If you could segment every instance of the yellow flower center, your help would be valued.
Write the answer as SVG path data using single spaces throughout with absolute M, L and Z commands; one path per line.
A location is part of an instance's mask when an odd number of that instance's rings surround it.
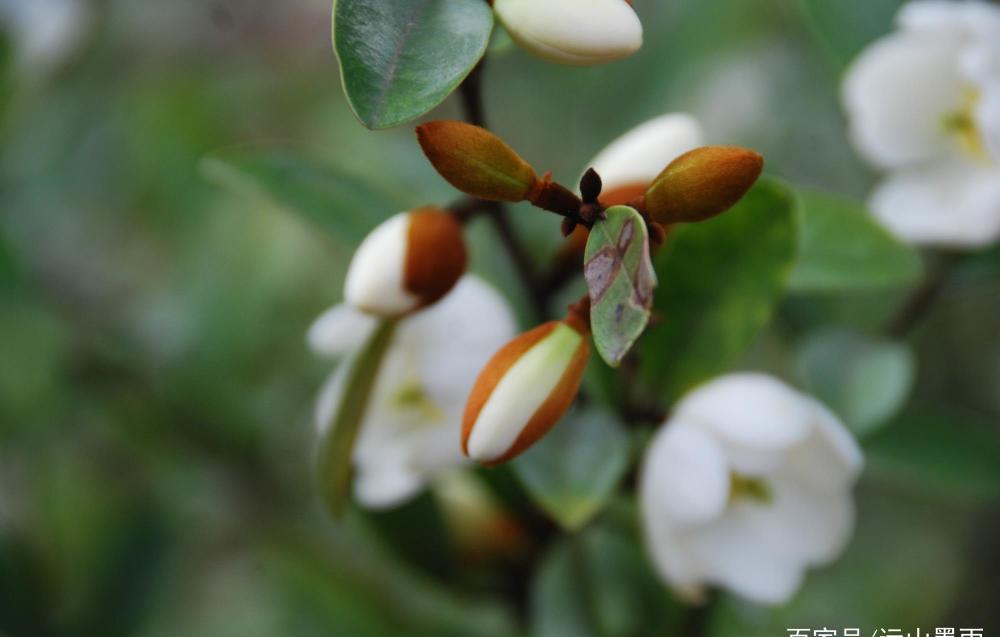
M 731 478 L 730 491 L 730 504 L 743 499 L 750 500 L 759 504 L 770 504 L 773 500 L 773 492 L 770 486 L 763 479 L 741 475 L 733 472 L 730 477 Z
M 430 397 L 423 386 L 417 380 L 412 382 L 400 386 L 393 396 L 392 401 L 393 406 L 414 416 L 414 421 L 422 423 L 436 423 L 444 419 L 444 413 Z
M 957 136 L 961 147 L 974 159 L 985 161 L 989 159 L 982 135 L 974 116 L 975 108 L 980 98 L 979 91 L 970 87 L 965 93 L 960 108 L 944 117 L 943 124 L 946 131 Z

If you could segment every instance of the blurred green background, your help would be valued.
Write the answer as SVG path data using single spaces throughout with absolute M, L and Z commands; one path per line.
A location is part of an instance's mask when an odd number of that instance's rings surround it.
M 329 41 L 329 2 L 317 0 L 99 0 L 85 4 L 76 39 L 56 58 L 25 57 L 22 31 L 8 21 L 0 62 L 0 636 L 522 635 L 678 635 L 682 610 L 650 575 L 635 534 L 632 504 L 622 497 L 581 533 L 560 539 L 505 471 L 475 474 L 517 518 L 523 537 L 511 548 L 467 533 L 473 515 L 428 494 L 399 510 L 377 514 L 354 509 L 340 525 L 328 519 L 314 494 L 310 470 L 313 396 L 330 367 L 306 350 L 303 334 L 316 315 L 339 299 L 343 273 L 354 242 L 379 220 L 407 206 L 449 201 L 455 194 L 422 158 L 410 126 L 374 133 L 357 124 L 343 98 Z M 845 390 L 843 373 L 870 373 L 878 396 L 898 390 L 877 384 L 912 373 L 913 356 L 863 339 L 885 321 L 907 290 L 790 295 L 739 367 L 768 370 L 835 400 L 862 431 L 869 464 L 859 492 L 859 529 L 843 560 L 812 575 L 789 607 L 764 611 L 725 597 L 709 624 L 710 635 L 783 635 L 790 626 L 931 628 L 941 626 L 1000 628 L 1000 251 L 996 248 L 964 257 L 940 301 L 910 338 L 917 378 L 903 408 L 888 422 L 856 376 Z M 589 70 L 552 66 L 510 48 L 490 57 L 484 82 L 490 126 L 537 166 L 570 183 L 602 145 L 650 116 L 688 110 L 701 119 L 711 142 L 749 145 L 764 153 L 771 176 L 862 200 L 874 178 L 851 152 L 838 105 L 838 76 L 857 47 L 888 29 L 897 1 L 818 1 L 810 13 L 794 0 L 635 0 L 647 34 L 644 49 L 628 61 Z M 244 147 L 277 147 L 326 162 L 316 178 L 293 162 L 287 169 L 356 233 L 331 236 L 282 209 L 218 160 L 219 154 Z M 530 314 L 518 281 L 483 223 L 474 225 L 474 269 L 507 292 L 527 327 Z M 517 207 L 518 230 L 541 264 L 558 247 L 558 219 Z M 834 370 L 816 369 L 849 349 L 853 358 Z M 431 116 L 460 117 L 451 100 Z

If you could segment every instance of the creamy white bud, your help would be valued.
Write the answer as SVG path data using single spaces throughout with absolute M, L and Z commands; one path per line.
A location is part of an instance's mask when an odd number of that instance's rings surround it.
M 474 386 L 465 409 L 462 440 L 464 450 L 470 458 L 486 464 L 496 464 L 507 461 L 528 448 L 560 420 L 576 395 L 589 350 L 586 338 L 579 328 L 562 321 L 552 321 L 521 335 L 499 351 L 484 368 Z
M 589 165 L 601 176 L 605 192 L 624 186 L 639 185 L 649 185 L 676 157 L 705 144 L 703 132 L 697 120 L 690 115 L 682 113 L 669 113 L 644 122 L 619 137 L 598 154 Z
M 344 295 L 347 303 L 369 313 L 386 316 L 403 314 L 417 307 L 420 298 L 405 289 L 403 282 L 410 221 L 410 214 L 404 212 L 396 215 L 382 223 L 365 238 L 355 253 L 350 264 L 345 282 Z
M 368 313 L 386 317 L 399 316 L 437 301 L 449 291 L 465 271 L 467 256 L 459 222 L 444 210 L 429 207 L 397 214 L 381 224 L 367 236 L 357 250 L 350 265 L 345 282 L 345 299 L 347 303 Z
M 577 65 L 591 65 L 615 61 L 636 52 L 642 45 L 642 26 L 635 12 L 626 0 L 496 0 L 494 4 L 496 15 L 514 40 L 532 54 L 552 62 Z

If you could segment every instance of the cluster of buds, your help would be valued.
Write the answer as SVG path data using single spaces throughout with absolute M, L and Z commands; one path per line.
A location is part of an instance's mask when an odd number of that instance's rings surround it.
M 577 226 L 587 231 L 604 218 L 606 207 L 623 202 L 637 209 L 653 232 L 654 243 L 662 242 L 666 225 L 702 221 L 729 209 L 747 192 L 761 172 L 761 156 L 745 148 L 697 145 L 696 135 L 680 144 L 655 145 L 657 135 L 628 136 L 595 159 L 594 165 L 611 177 L 606 191 L 599 170 L 589 169 L 580 183 L 580 195 L 552 180 L 550 173 L 540 177 L 533 167 L 498 137 L 483 128 L 456 121 L 436 121 L 417 127 L 418 139 L 428 159 L 448 182 L 477 201 L 528 202 L 564 217 L 563 232 L 570 235 Z M 506 462 L 526 450 L 561 420 L 576 397 L 590 352 L 590 299 L 586 297 L 562 320 L 547 322 L 511 340 L 483 367 L 469 394 L 461 424 L 461 450 L 473 460 L 491 466 Z M 387 319 L 407 316 L 444 298 L 466 271 L 467 251 L 462 234 L 462 216 L 441 208 L 427 207 L 397 214 L 375 228 L 361 244 L 351 262 L 345 285 L 345 301 L 358 310 Z M 674 119 L 653 124 L 662 129 L 677 127 Z M 623 154 L 640 159 L 639 163 L 620 160 Z M 508 5 L 498 1 L 497 11 Z
M 496 16 L 513 39 L 528 52 L 550 62 L 584 66 L 616 61 L 634 53 L 642 46 L 643 34 L 642 26 L 629 0 L 494 0 L 493 5 Z

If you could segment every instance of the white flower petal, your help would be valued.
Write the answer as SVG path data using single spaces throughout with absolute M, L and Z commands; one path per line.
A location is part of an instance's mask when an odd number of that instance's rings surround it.
M 700 125 L 692 116 L 681 113 L 661 115 L 636 127 L 618 138 L 596 156 L 590 165 L 601 175 L 605 192 L 620 186 L 650 183 L 671 162 L 685 152 L 704 145 L 704 137 Z
M 730 473 L 727 461 L 722 448 L 706 433 L 676 417 L 665 423 L 652 442 L 643 465 L 640 486 L 646 497 L 677 525 L 682 527 L 704 523 L 722 514 L 726 506 L 730 493 Z
M 398 505 L 416 495 L 424 486 L 426 482 L 423 477 L 400 466 L 388 466 L 384 465 L 374 469 L 364 468 L 356 475 L 354 482 L 354 494 L 359 503 L 368 508 L 375 510 L 388 508 Z
M 416 307 L 420 300 L 405 289 L 403 281 L 410 223 L 410 213 L 403 212 L 395 215 L 382 223 L 366 236 L 352 258 L 345 282 L 344 297 L 347 302 L 363 311 L 382 316 L 392 316 L 402 314 Z
M 675 410 L 675 417 L 711 429 L 719 437 L 735 470 L 741 474 L 758 475 L 769 472 L 781 459 L 780 453 L 803 440 L 809 435 L 811 428 L 812 404 L 809 399 L 776 379 L 762 374 L 739 373 L 723 376 L 697 388 L 682 399 Z
M 623 58 L 637 51 L 642 46 L 642 25 L 634 11 L 625 0 L 495 0 L 494 7 L 497 16 L 513 39 L 525 49 L 544 59 L 558 63 L 582 65 L 598 64 Z
M 516 335 L 516 323 L 508 305 L 504 299 L 492 286 L 475 276 L 466 275 L 445 298 L 435 305 L 407 319 L 405 332 L 400 335 L 401 339 L 420 348 L 419 371 L 425 390 L 441 405 L 456 404 L 460 413 L 480 371 L 496 351 Z
M 843 488 L 835 491 L 816 492 L 809 489 L 793 473 L 775 478 L 769 482 L 773 500 L 766 504 L 758 504 L 751 514 L 760 517 L 759 525 L 775 535 L 788 553 L 801 563 L 813 566 L 825 564 L 831 561 L 843 551 L 851 535 L 854 521 L 854 510 L 849 491 Z
M 969 88 L 959 69 L 960 43 L 952 38 L 934 38 L 922 33 L 903 32 L 885 37 L 868 48 L 855 60 L 846 73 L 842 87 L 843 103 L 849 117 L 851 137 L 858 150 L 877 166 L 890 168 L 958 151 L 957 142 L 944 124 L 947 117 L 961 110 Z
M 339 304 L 325 312 L 311 325 L 307 333 L 307 343 L 313 351 L 323 355 L 336 356 L 347 354 L 353 351 L 368 339 L 374 331 L 377 319 L 346 304 Z
M 1000 171 L 1000 75 L 987 92 L 982 94 L 976 106 L 975 115 L 978 129 L 982 136 L 984 145 L 994 161 L 997 165 L 997 170 Z
M 639 489 L 640 516 L 643 529 L 643 537 L 653 565 L 657 572 L 683 599 L 693 602 L 701 601 L 704 596 L 705 575 L 703 567 L 677 531 L 670 517 L 663 512 L 655 489 Z
M 764 604 L 782 604 L 788 602 L 800 586 L 804 575 L 804 564 L 794 559 L 783 542 L 785 533 L 779 533 L 778 519 L 763 512 L 755 502 L 739 501 L 729 508 L 723 518 L 695 533 L 688 534 L 685 541 L 704 566 L 707 581 L 720 585 L 752 601 Z
M 996 166 L 956 160 L 937 164 L 931 164 L 895 172 L 879 185 L 871 197 L 869 204 L 872 211 L 887 227 L 901 238 L 912 243 L 929 245 L 974 247 L 990 244 L 1000 237 L 1000 171 Z

